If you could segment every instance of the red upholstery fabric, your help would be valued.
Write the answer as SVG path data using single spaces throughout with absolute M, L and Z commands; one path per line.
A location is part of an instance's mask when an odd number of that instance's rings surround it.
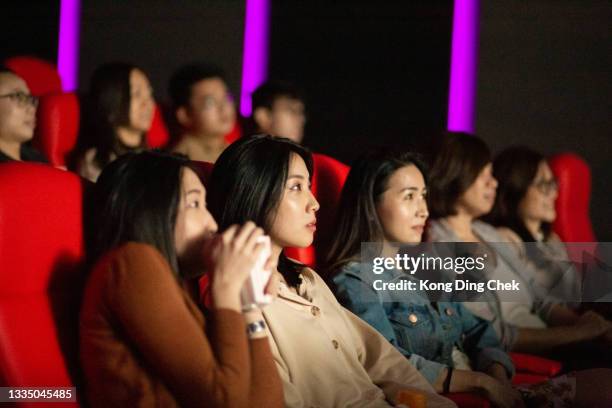
M 40 96 L 48 93 L 57 92 L 62 92 L 62 86 L 61 79 L 54 65 L 47 61 L 35 57 L 25 56 L 17 56 L 5 60 L 4 64 L 24 79 L 33 95 Z
M 82 287 L 82 277 L 80 269 L 84 255 L 82 224 L 82 180 L 74 174 L 38 164 L 13 162 L 0 165 L 0 384 L 14 386 L 71 386 L 78 381 L 77 356 L 79 298 Z M 35 407 L 41 404 L 23 402 L 22 407 Z M 74 407 L 75 403 L 64 405 Z
M 310 247 L 303 248 L 299 248 L 289 247 L 285 249 L 285 253 L 287 257 L 291 258 L 311 267 L 315 267 L 316 265 L 315 249 L 313 245 L 308 246 Z
M 156 104 L 152 121 L 151 126 L 149 130 L 146 135 L 147 143 L 149 147 L 154 148 L 164 148 L 169 144 L 170 138 L 168 130 L 164 120 L 160 106 Z
M 226 142 L 230 144 L 237 140 L 241 137 L 242 133 L 242 129 L 238 120 L 237 120 L 234 125 L 234 126 L 230 132 L 224 137 Z
M 318 265 L 322 265 L 323 257 L 330 242 L 335 215 L 339 201 L 342 188 L 350 170 L 348 166 L 331 157 L 317 153 L 313 154 L 314 169 L 312 181 L 312 189 L 313 193 L 320 205 L 320 209 L 317 214 L 317 230 L 313 244 L 309 247 L 305 248 L 288 248 L 286 252 L 288 256 L 298 260 L 303 263 L 315 267 Z
M 589 206 L 591 191 L 591 173 L 588 164 L 578 155 L 571 153 L 564 153 L 552 157 L 549 162 L 552 170 L 559 183 L 559 192 L 555 207 L 556 207 L 557 217 L 552 228 L 564 242 L 596 242 L 596 238 L 592 227 L 589 210 Z
M 550 377 L 545 375 L 525 373 L 516 373 L 512 380 L 512 384 L 517 385 L 522 385 L 535 384 L 547 381 Z
M 323 259 L 327 251 L 327 246 L 331 243 L 337 208 L 339 204 L 341 192 L 349 172 L 350 167 L 331 157 L 321 154 L 313 153 L 314 167 L 313 192 L 320 205 L 320 209 L 317 214 L 317 232 L 315 236 L 314 245 L 316 253 L 316 260 L 318 265 L 322 265 Z
M 556 375 L 561 371 L 562 365 L 560 362 L 532 355 L 519 353 L 510 353 L 510 355 L 517 371 L 518 372 L 536 374 L 551 377 Z
M 37 113 L 37 126 L 34 141 L 36 146 L 48 159 L 53 166 L 66 167 L 67 163 L 68 155 L 74 148 L 77 142 L 79 127 L 80 108 L 77 96 L 73 93 L 51 93 L 41 97 L 39 107 Z

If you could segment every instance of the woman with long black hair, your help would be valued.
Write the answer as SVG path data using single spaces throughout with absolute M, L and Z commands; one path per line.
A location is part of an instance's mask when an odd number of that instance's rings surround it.
M 89 90 L 84 99 L 82 121 L 77 147 L 72 155 L 71 166 L 83 177 L 95 182 L 104 167 L 122 154 L 138 151 L 147 147 L 145 135 L 151 126 L 155 105 L 152 88 L 144 71 L 136 66 L 127 63 L 115 62 L 102 65 L 95 70 L 91 78 Z
M 261 226 L 271 239 L 273 258 L 278 259 L 277 272 L 281 282 L 277 300 L 263 311 L 275 360 L 283 383 L 286 407 L 389 407 L 396 403 L 396 394 L 404 388 L 424 393 L 428 407 L 451 407 L 453 403 L 439 396 L 417 370 L 374 329 L 339 304 L 323 280 L 314 270 L 286 257 L 283 251 L 285 247 L 304 247 L 311 244 L 316 226 L 316 212 L 320 206 L 309 189 L 312 172 L 312 156 L 305 148 L 287 139 L 259 135 L 239 140 L 228 147 L 221 155 L 215 164 L 209 188 L 210 210 L 221 228 L 250 219 Z
M 97 261 L 88 279 L 80 317 L 80 356 L 86 382 L 86 396 L 91 406 L 162 407 L 282 407 L 282 389 L 266 337 L 265 324 L 258 308 L 242 313 L 240 292 L 251 270 L 264 249 L 258 242 L 264 232 L 251 221 L 229 226 L 217 235 L 217 224 L 206 207 L 206 190 L 196 173 L 197 169 L 185 158 L 153 152 L 124 154 L 105 168 L 94 188 L 94 240 L 90 256 Z M 197 305 L 197 296 L 192 289 L 192 280 L 205 272 L 211 276 L 212 309 L 206 320 Z M 274 293 L 276 284 L 273 278 L 268 284 L 269 292 Z M 276 263 L 268 258 L 268 269 Z
M 373 326 L 408 359 L 412 362 L 439 392 L 481 392 L 498 407 L 521 407 L 524 403 L 530 407 L 603 406 L 612 402 L 611 396 L 602 391 L 612 386 L 611 370 L 591 370 L 558 377 L 543 383 L 519 388 L 522 395 L 510 384 L 514 368 L 491 323 L 474 315 L 461 303 L 439 300 L 433 292 L 420 290 L 419 279 L 438 280 L 434 272 L 422 267 L 414 273 L 397 267 L 375 274 L 371 259 L 378 257 L 394 258 L 399 253 L 417 255 L 422 252 L 435 257 L 435 248 L 419 245 L 428 215 L 426 175 L 424 167 L 414 154 L 383 150 L 367 154 L 354 162 L 343 189 L 335 229 L 336 235 L 328 257 L 330 273 L 334 288 L 341 303 Z M 375 280 L 396 284 L 413 281 L 415 290 L 375 290 Z M 363 252 L 362 243 L 368 243 L 372 248 Z

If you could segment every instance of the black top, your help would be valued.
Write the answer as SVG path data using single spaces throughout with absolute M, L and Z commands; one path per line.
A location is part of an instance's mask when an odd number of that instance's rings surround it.
M 44 163 L 48 164 L 48 161 L 43 154 L 38 151 L 25 143 L 21 145 L 20 152 L 21 160 L 28 162 L 37 162 Z M 7 162 L 16 161 L 14 159 L 4 153 L 4 152 L 0 151 L 0 163 Z

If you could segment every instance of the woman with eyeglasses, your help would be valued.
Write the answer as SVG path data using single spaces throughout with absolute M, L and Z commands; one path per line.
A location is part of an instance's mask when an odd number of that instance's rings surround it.
M 512 298 L 500 299 L 498 292 L 486 291 L 475 301 L 465 302 L 466 307 L 475 314 L 492 322 L 507 349 L 537 354 L 547 353 L 572 345 L 585 344 L 596 339 L 609 341 L 612 323 L 593 311 L 579 314 L 542 288 L 537 282 L 535 269 L 514 251 L 514 246 L 491 225 L 479 219 L 491 211 L 495 202 L 498 183 L 493 174 L 493 164 L 489 148 L 484 141 L 476 136 L 465 134 L 451 134 L 445 141 L 436 158 L 430 174 L 429 209 L 434 219 L 428 223 L 427 238 L 433 242 L 456 242 L 465 243 L 472 249 L 488 255 L 485 279 L 498 279 L 508 282 L 515 280 L 521 283 L 522 290 L 512 292 Z M 605 367 L 611 364 L 598 357 L 590 363 Z M 585 368 L 594 366 L 589 364 L 575 367 Z
M 30 94 L 29 88 L 24 80 L 14 72 L 6 67 L 0 66 L 0 162 L 19 161 L 47 162 L 46 158 L 36 150 L 29 146 L 28 142 L 32 140 L 36 123 L 36 111 L 38 103 L 38 99 Z
M 557 195 L 557 182 L 544 156 L 526 147 L 512 147 L 501 152 L 495 159 L 493 165 L 493 175 L 498 182 L 496 198 L 491 212 L 487 215 L 486 220 L 497 227 L 498 232 L 510 241 L 516 244 L 517 252 L 535 267 L 537 283 L 549 292 L 555 294 L 559 299 L 575 302 L 579 301 L 580 285 L 578 273 L 569 260 L 565 246 L 552 230 L 552 222 L 556 219 L 555 202 Z
M 372 260 L 380 256 L 392 258 L 399 254 L 414 255 L 421 253 L 435 254 L 435 245 L 420 245 L 424 226 L 428 218 L 426 172 L 417 157 L 410 153 L 400 153 L 396 149 L 371 152 L 354 161 L 342 192 L 335 228 L 336 234 L 328 255 L 328 270 L 337 297 L 342 304 L 374 327 L 412 363 L 416 366 L 438 392 L 470 392 L 481 393 L 497 407 L 567 407 L 603 405 L 612 403 L 612 397 L 602 390 L 612 385 L 612 370 L 589 370 L 560 376 L 539 384 L 512 387 L 511 382 L 514 372 L 514 366 L 490 323 L 472 314 L 463 304 L 442 299 L 433 292 L 417 289 L 421 279 L 437 279 L 436 272 L 422 268 L 415 272 L 395 266 L 378 273 L 374 270 Z M 414 283 L 415 290 L 383 290 L 376 281 L 396 284 L 404 282 Z
M 146 75 L 140 68 L 126 63 L 108 63 L 97 68 L 92 76 L 89 90 L 84 107 L 83 123 L 80 133 L 77 147 L 73 155 L 71 166 L 83 177 L 95 182 L 103 168 L 118 157 L 128 152 L 135 152 L 147 148 L 145 135 L 151 125 L 155 106 L 152 88 Z

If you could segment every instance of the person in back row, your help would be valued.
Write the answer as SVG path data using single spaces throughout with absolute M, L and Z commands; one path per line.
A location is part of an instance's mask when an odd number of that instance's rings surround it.
M 475 316 L 460 303 L 439 300 L 435 293 L 419 289 L 419 279 L 437 281 L 435 272 L 424 268 L 414 271 L 394 267 L 379 274 L 374 271 L 372 260 L 379 257 L 392 258 L 401 253 L 419 257 L 421 253 L 435 254 L 435 246 L 419 245 L 428 215 L 426 175 L 424 167 L 414 154 L 383 150 L 366 154 L 354 162 L 344 187 L 338 211 L 335 240 L 329 255 L 329 270 L 335 292 L 340 302 L 379 331 L 407 358 L 411 361 L 439 392 L 475 392 L 483 394 L 498 407 L 520 407 L 523 400 L 528 407 L 592 406 L 598 404 L 612 403 L 611 397 L 604 390 L 612 386 L 612 371 L 603 369 L 586 371 L 561 376 L 539 384 L 517 387 L 520 392 L 511 386 L 514 369 L 511 359 L 503 349 L 494 329 L 488 321 Z M 396 284 L 414 282 L 415 290 L 380 290 L 380 282 Z M 362 247 L 367 242 L 370 248 Z
M 272 350 L 284 386 L 285 406 L 290 407 L 307 407 L 316 406 L 329 408 L 370 407 L 387 407 L 395 405 L 398 391 L 409 390 L 423 393 L 428 408 L 455 406 L 452 402 L 438 395 L 424 377 L 374 329 L 339 304 L 327 286 L 316 272 L 285 255 L 283 250 L 288 247 L 305 247 L 311 244 L 316 227 L 316 213 L 320 206 L 310 190 L 312 171 L 312 156 L 305 148 L 285 138 L 260 135 L 238 140 L 228 147 L 219 158 L 214 167 L 209 188 L 209 208 L 221 228 L 250 219 L 263 228 L 271 238 L 273 258 L 278 260 L 278 266 L 273 272 L 282 280 L 277 300 L 263 310 Z
M 258 87 L 252 94 L 252 121 L 254 125 L 256 133 L 263 133 L 270 134 L 274 136 L 285 137 L 297 143 L 302 143 L 305 123 L 306 121 L 304 100 L 302 94 L 295 86 L 288 82 L 280 81 L 267 81 Z
M 243 313 L 240 297 L 241 290 L 264 247 L 257 243 L 263 232 L 251 222 L 234 225 L 215 235 L 218 226 L 206 207 L 206 190 L 196 173 L 198 169 L 183 157 L 147 151 L 123 155 L 106 167 L 94 187 L 95 240 L 88 256 L 98 262 L 89 276 L 83 299 L 80 318 L 80 356 L 86 384 L 86 396 L 91 407 L 267 407 L 280 408 L 283 404 L 281 383 L 273 361 L 259 307 Z M 198 307 L 191 283 L 205 272 L 211 277 L 212 309 L 206 320 Z M 268 291 L 275 294 L 278 283 L 273 277 L 268 283 Z M 269 258 L 267 267 L 272 268 L 276 263 Z
M 147 148 L 146 133 L 150 128 L 154 111 L 154 100 L 151 86 L 145 73 L 139 68 L 130 64 L 119 62 L 103 64 L 95 70 L 91 78 L 89 91 L 86 96 L 83 112 L 83 123 L 80 130 L 77 147 L 72 155 L 70 167 L 74 169 L 83 177 L 95 182 L 103 168 L 118 157 L 126 153 L 138 151 Z
M 0 66 L 0 162 L 19 161 L 29 161 L 47 163 L 46 158 L 40 153 L 29 145 L 34 133 L 36 122 L 36 111 L 38 103 L 38 98 L 31 95 L 28 87 L 25 81 L 10 69 Z
M 209 162 L 214 163 L 228 144 L 224 138 L 231 131 L 235 124 L 236 116 L 233 100 L 226 83 L 222 70 L 215 66 L 206 64 L 194 63 L 180 68 L 173 74 L 169 82 L 169 92 L 172 102 L 174 115 L 181 129 L 180 138 L 173 151 L 187 155 L 192 160 Z

